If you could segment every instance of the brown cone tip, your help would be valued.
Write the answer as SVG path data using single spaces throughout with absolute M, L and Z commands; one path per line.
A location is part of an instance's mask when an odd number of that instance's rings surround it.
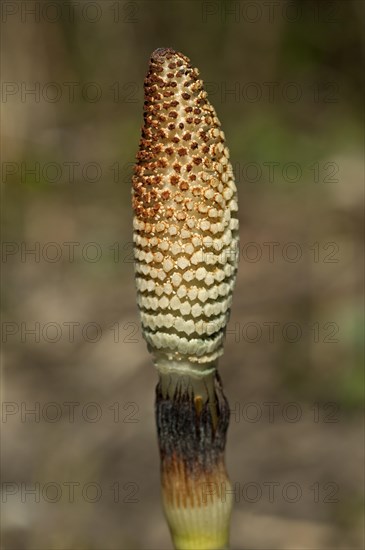
M 190 63 L 190 59 L 186 56 L 181 53 L 176 51 L 169 47 L 167 48 L 158 48 L 152 53 L 151 58 L 151 62 L 164 62 L 164 60 L 170 60 L 175 56 L 186 62 Z
M 151 59 L 155 59 L 159 57 L 164 57 L 168 56 L 179 55 L 185 57 L 184 55 L 170 47 L 160 47 L 162 48 L 158 48 L 152 52 L 151 57 Z

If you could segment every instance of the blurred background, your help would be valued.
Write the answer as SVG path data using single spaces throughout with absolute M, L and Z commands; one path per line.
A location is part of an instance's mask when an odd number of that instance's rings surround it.
M 2 32 L 2 361 L 2 541 L 4 550 L 59 550 L 170 549 L 171 543 L 160 505 L 159 461 L 153 411 L 156 374 L 140 332 L 133 277 L 130 180 L 142 122 L 143 84 L 151 52 L 158 47 L 172 47 L 186 54 L 199 69 L 225 132 L 238 185 L 240 216 L 240 265 L 225 349 L 219 368 L 232 412 L 227 448 L 227 463 L 236 499 L 232 522 L 232 547 L 238 549 L 359 549 L 363 547 L 363 312 L 362 308 L 363 142 L 363 54 L 364 2 L 355 0 L 326 2 L 196 1 L 72 1 L 64 2 L 3 1 L 1 8 Z

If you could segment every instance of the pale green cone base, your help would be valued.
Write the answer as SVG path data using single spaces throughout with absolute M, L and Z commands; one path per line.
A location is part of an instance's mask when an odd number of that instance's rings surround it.
M 170 530 L 172 539 L 176 550 L 220 550 L 228 548 L 229 544 L 229 529 L 232 506 L 232 495 L 228 494 L 224 496 L 225 501 L 217 500 L 213 503 L 210 502 L 205 506 L 193 508 L 176 508 L 172 509 L 171 506 L 164 506 L 165 514 Z

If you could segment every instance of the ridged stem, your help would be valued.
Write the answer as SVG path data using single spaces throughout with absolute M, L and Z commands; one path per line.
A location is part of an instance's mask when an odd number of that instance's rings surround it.
M 209 550 L 227 548 L 229 539 L 229 525 L 232 506 L 232 493 L 224 462 L 224 452 L 229 419 L 229 409 L 218 373 L 215 371 L 203 376 L 160 373 L 160 379 L 156 389 L 156 418 L 161 460 L 161 472 L 162 494 L 164 510 L 176 550 L 202 549 Z

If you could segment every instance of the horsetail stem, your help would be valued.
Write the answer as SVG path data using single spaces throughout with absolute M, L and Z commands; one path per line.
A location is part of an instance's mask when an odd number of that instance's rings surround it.
M 187 57 L 168 48 L 153 51 L 145 84 L 144 121 L 133 181 L 135 276 L 143 333 L 159 374 L 159 382 L 156 389 L 156 418 L 161 461 L 161 474 L 163 505 L 175 547 L 179 549 L 218 549 L 228 546 L 230 516 L 232 504 L 230 486 L 224 463 L 224 452 L 229 419 L 229 409 L 217 370 L 217 359 L 223 352 L 224 334 L 229 315 L 237 268 L 238 225 L 236 188 L 224 135 L 214 109 L 209 102 L 197 69 L 192 68 Z

